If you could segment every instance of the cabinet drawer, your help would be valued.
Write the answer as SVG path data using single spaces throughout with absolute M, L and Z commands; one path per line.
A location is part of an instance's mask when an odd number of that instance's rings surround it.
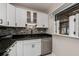
M 41 43 L 41 39 L 33 39 L 31 40 L 24 40 L 23 43 L 26 44 L 31 43 L 35 43 L 36 42 Z

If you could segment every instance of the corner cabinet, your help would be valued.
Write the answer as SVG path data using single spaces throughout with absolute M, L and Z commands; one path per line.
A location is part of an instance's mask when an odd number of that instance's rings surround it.
M 17 8 L 16 6 L 16 27 L 25 27 L 26 21 L 26 10 L 21 8 Z
M 37 19 L 37 27 L 46 28 L 48 28 L 48 14 L 42 13 L 43 12 L 38 12 Z
M 10 4 L 7 4 L 7 25 L 10 26 L 14 27 L 15 25 L 15 18 L 16 16 L 15 15 L 15 10 L 16 12 L 15 8 L 16 7 Z
M 6 24 L 7 20 L 7 4 L 5 3 L 0 3 L 0 25 L 4 25 L 4 27 L 7 23 Z

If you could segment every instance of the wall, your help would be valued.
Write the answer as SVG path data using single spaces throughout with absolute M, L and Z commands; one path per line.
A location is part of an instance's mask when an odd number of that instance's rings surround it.
M 79 56 L 79 38 L 70 37 L 61 35 L 53 35 L 53 51 L 56 56 Z
M 56 3 L 54 4 L 53 4 L 49 10 L 49 14 L 50 13 L 54 11 L 58 8 L 64 4 L 65 3 Z
M 55 32 L 55 28 L 54 30 L 55 26 L 54 24 L 56 23 L 54 21 L 55 17 L 56 16 L 52 15 L 52 11 L 53 12 L 58 8 L 64 4 L 62 3 L 58 3 L 54 5 L 53 5 L 50 10 L 49 13 L 48 19 L 49 17 L 48 22 L 49 29 L 48 27 L 48 33 L 51 34 Z
M 52 16 L 51 13 L 48 17 L 48 33 L 50 34 L 54 33 L 54 16 Z

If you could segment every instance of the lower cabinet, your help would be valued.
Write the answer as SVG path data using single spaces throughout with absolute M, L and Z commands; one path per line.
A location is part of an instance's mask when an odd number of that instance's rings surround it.
M 41 39 L 32 39 L 34 40 L 29 40 L 17 41 L 15 45 L 12 45 L 14 46 L 9 48 L 10 53 L 9 51 L 9 56 L 37 56 L 41 55 Z
M 17 54 L 17 45 L 14 43 L 8 50 L 9 54 L 8 52 L 8 56 L 16 56 Z
M 23 56 L 23 42 L 21 41 L 17 41 L 17 53 L 16 51 L 17 55 L 18 56 Z
M 29 56 L 32 55 L 32 51 L 33 53 L 31 44 L 24 44 L 23 47 L 23 53 L 24 51 L 23 55 L 25 56 Z
M 23 44 L 23 48 L 24 56 L 37 56 L 41 55 L 41 42 L 31 42 L 27 43 L 27 42 Z

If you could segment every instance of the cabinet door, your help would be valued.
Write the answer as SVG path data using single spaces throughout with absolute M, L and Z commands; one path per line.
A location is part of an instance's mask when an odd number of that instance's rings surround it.
M 25 27 L 26 21 L 26 10 L 25 9 L 17 8 L 16 9 L 16 21 L 17 27 Z
M 32 50 L 32 44 L 30 43 L 26 43 L 28 44 L 23 44 L 23 55 L 26 56 L 32 56 L 33 51 Z
M 39 42 L 35 42 L 33 43 L 32 44 L 32 56 L 37 56 L 41 55 L 41 43 Z
M 34 40 L 24 41 L 23 45 L 23 49 L 24 53 L 23 51 L 25 57 L 26 56 L 37 56 L 41 54 L 41 41 L 37 39 L 38 40 Z M 39 42 L 38 43 L 38 41 L 39 41 Z
M 17 41 L 17 56 L 23 56 L 23 42 L 21 41 Z
M 9 55 L 10 56 L 17 56 L 17 45 L 15 43 L 14 46 L 9 48 L 9 52 L 10 50 Z
M 42 13 L 38 12 L 37 21 L 37 27 L 42 27 L 42 22 L 43 24 L 42 19 Z
M 48 15 L 44 13 L 40 12 L 38 12 L 37 21 L 37 26 L 40 27 L 44 27 L 48 28 Z
M 33 12 L 33 23 L 37 23 L 37 13 L 35 12 Z
M 0 23 L 1 25 L 2 13 L 2 3 L 0 3 Z
M 6 25 L 7 20 L 6 22 L 7 17 L 6 19 L 7 13 L 6 15 L 7 11 L 7 4 L 5 3 L 0 3 L 0 25 Z
M 7 4 L 7 24 L 10 26 L 15 26 L 15 7 L 13 5 L 9 4 Z
M 31 19 L 32 15 L 31 17 L 31 11 L 27 11 L 27 23 L 31 23 Z
M 24 52 L 24 56 L 37 56 L 41 55 L 41 43 L 37 42 L 32 42 L 30 43 L 22 45 L 24 46 L 23 50 Z
M 48 28 L 48 15 L 46 14 L 44 12 L 42 16 L 44 17 L 42 18 L 43 26 L 46 28 Z
M 75 15 L 73 15 L 69 17 L 69 35 L 71 36 L 75 36 L 75 32 L 74 27 L 75 23 L 74 20 L 76 20 L 75 17 Z

